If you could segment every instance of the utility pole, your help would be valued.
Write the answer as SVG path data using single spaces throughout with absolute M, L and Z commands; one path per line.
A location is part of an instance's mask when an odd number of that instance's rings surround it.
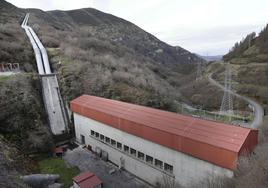
M 225 72 L 224 85 L 224 94 L 222 100 L 220 111 L 220 114 L 223 115 L 229 115 L 230 118 L 228 119 L 231 119 L 231 115 L 233 115 L 233 101 L 232 94 L 230 92 L 232 88 L 231 87 L 232 84 L 231 71 L 230 63 L 228 62 L 229 63 L 225 63 L 225 68 L 226 68 Z

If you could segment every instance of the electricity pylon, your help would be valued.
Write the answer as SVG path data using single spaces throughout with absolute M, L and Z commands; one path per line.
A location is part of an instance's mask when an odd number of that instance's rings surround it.
M 200 80 L 202 77 L 203 68 L 202 67 L 202 63 L 200 60 L 197 65 L 197 71 L 196 80 Z
M 231 70 L 230 63 L 226 63 L 225 68 L 226 68 L 225 72 L 224 87 L 224 94 L 222 100 L 220 111 L 220 114 L 223 115 L 233 115 L 233 101 L 232 94 L 230 92 L 232 88 L 231 87 L 232 83 Z

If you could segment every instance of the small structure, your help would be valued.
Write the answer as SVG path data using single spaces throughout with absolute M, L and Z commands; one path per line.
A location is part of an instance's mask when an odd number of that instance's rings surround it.
M 0 72 L 19 72 L 20 70 L 19 63 L 0 63 Z
M 54 150 L 54 154 L 58 157 L 62 157 L 64 152 L 64 151 L 63 147 L 56 147 Z
M 73 178 L 73 188 L 102 188 L 102 182 L 96 175 L 91 172 L 87 171 L 88 172 L 84 172 Z

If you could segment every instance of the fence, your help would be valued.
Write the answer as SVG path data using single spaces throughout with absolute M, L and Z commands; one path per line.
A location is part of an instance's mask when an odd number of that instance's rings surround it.
M 20 68 L 19 63 L 0 63 L 0 72 L 19 72 L 20 70 Z
M 176 105 L 177 103 L 179 113 L 192 116 L 198 118 L 222 122 L 229 123 L 239 126 L 242 124 L 244 125 L 249 123 L 249 122 L 253 121 L 253 113 L 251 112 L 234 111 L 234 115 L 227 115 L 221 114 L 218 112 L 213 112 L 205 110 L 204 111 L 201 107 L 197 108 L 191 107 L 183 103 L 178 103 L 177 101 Z

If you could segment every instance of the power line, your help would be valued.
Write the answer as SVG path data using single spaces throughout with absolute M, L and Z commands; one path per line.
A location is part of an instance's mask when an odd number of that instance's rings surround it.
M 232 88 L 232 76 L 230 63 L 225 63 L 225 70 L 224 87 L 224 94 L 222 100 L 220 111 L 220 114 L 223 115 L 232 115 L 234 114 L 233 109 L 233 101 L 232 94 L 230 92 Z
M 196 80 L 200 80 L 202 78 L 203 70 L 202 63 L 200 60 L 197 64 L 197 71 L 196 76 Z

